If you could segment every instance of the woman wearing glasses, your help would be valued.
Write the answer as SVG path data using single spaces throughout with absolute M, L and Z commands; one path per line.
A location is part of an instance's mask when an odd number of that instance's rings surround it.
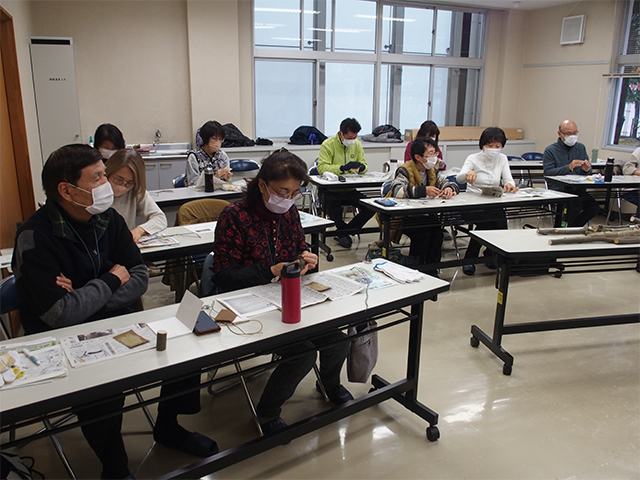
M 131 149 L 120 149 L 106 161 L 106 174 L 114 192 L 113 208 L 123 217 L 135 241 L 145 234 L 154 234 L 167 227 L 167 220 L 165 215 L 150 196 L 146 189 L 145 165 L 140 155 Z M 146 220 L 143 224 L 136 226 L 136 216 L 142 217 Z
M 263 161 L 257 177 L 251 180 L 243 199 L 226 207 L 220 216 L 217 224 L 213 249 L 213 267 L 215 283 L 221 293 L 277 281 L 284 265 L 297 259 L 304 261 L 303 274 L 317 265 L 318 256 L 308 251 L 295 201 L 300 195 L 300 188 L 308 183 L 307 166 L 299 157 L 285 150 L 272 154 Z M 327 395 L 332 402 L 339 405 L 354 398 L 340 383 L 340 373 L 348 352 L 348 343 L 339 341 L 344 338 L 343 332 L 337 331 L 319 339 L 303 342 L 275 353 L 285 358 L 295 355 L 304 355 L 299 358 L 281 363 L 275 369 L 266 385 L 256 410 L 264 433 L 268 435 L 285 428 L 286 424 L 280 417 L 281 407 L 293 394 L 298 384 L 313 367 L 316 356 L 314 349 L 328 343 L 339 342 L 328 348 L 320 352 L 320 373 Z

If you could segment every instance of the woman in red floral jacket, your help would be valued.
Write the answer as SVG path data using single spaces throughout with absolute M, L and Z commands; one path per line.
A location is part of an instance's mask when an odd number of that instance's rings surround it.
M 284 265 L 300 257 L 305 263 L 303 274 L 317 265 L 318 256 L 308 251 L 295 201 L 300 196 L 300 187 L 308 183 L 307 166 L 299 157 L 287 151 L 278 151 L 265 159 L 257 176 L 248 185 L 246 195 L 243 199 L 226 207 L 218 219 L 213 249 L 213 262 L 214 280 L 219 291 L 225 292 L 277 281 Z M 316 358 L 315 348 L 338 341 L 345 337 L 341 330 L 312 341 L 305 341 L 275 352 L 283 358 L 303 354 L 300 358 L 281 363 L 274 370 L 266 385 L 257 408 L 263 432 L 268 435 L 283 429 L 288 425 L 280 418 L 281 407 L 293 394 L 298 384 L 312 368 Z M 320 351 L 320 375 L 329 399 L 338 406 L 354 398 L 340 383 L 340 373 L 348 352 L 348 342 L 344 341 Z

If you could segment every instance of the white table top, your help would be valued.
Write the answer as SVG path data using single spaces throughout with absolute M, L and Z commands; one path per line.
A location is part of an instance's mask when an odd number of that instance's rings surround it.
M 476 230 L 469 233 L 486 246 L 506 257 L 517 257 L 530 258 L 533 254 L 548 257 L 571 257 L 640 254 L 640 245 L 618 245 L 610 243 L 599 243 L 556 245 L 549 245 L 549 240 L 553 238 L 560 238 L 568 235 L 540 235 L 533 229 L 512 230 Z
M 152 199 L 160 206 L 165 203 L 174 202 L 184 202 L 197 199 L 210 198 L 226 199 L 239 197 L 242 193 L 235 191 L 214 190 L 214 192 L 197 191 L 188 187 L 181 188 L 177 188 L 157 190 L 153 190 L 148 192 Z
M 499 197 L 487 196 L 469 192 L 462 192 L 448 200 L 441 198 L 433 199 L 429 198 L 419 199 L 403 199 L 393 198 L 397 205 L 387 207 L 376 203 L 374 199 L 363 199 L 359 201 L 374 210 L 389 213 L 407 214 L 414 213 L 423 213 L 460 210 L 485 206 L 490 207 L 505 207 L 530 204 L 544 204 L 550 201 L 555 202 L 573 198 L 574 195 L 558 191 L 542 189 L 521 189 L 515 193 L 506 193 Z M 535 196 L 529 195 L 526 191 L 531 191 Z
M 383 183 L 391 178 L 389 174 L 378 172 L 371 172 L 363 175 L 357 174 L 346 174 L 342 175 L 346 181 L 342 183 L 338 180 L 333 181 L 327 180 L 321 176 L 315 175 L 310 175 L 311 183 L 312 183 L 318 186 L 327 187 L 327 186 L 334 187 L 344 187 L 367 186 L 373 187 L 382 185 Z
M 562 175 L 560 176 L 546 176 L 545 178 L 548 180 L 554 181 L 568 185 L 584 185 L 591 188 L 600 187 L 600 188 L 609 187 L 640 187 L 640 176 L 630 175 L 619 175 L 613 176 L 611 182 L 594 182 L 592 175 Z
M 110 384 L 112 390 L 138 384 L 151 374 L 157 379 L 165 377 L 163 370 L 172 367 L 188 369 L 199 361 L 201 366 L 212 364 L 217 360 L 235 358 L 239 346 L 259 352 L 267 346 L 264 342 L 283 335 L 289 340 L 304 338 L 317 325 L 329 322 L 336 326 L 348 324 L 355 314 L 361 316 L 365 310 L 365 294 L 362 292 L 354 296 L 311 306 L 303 309 L 301 322 L 294 324 L 286 324 L 281 321 L 281 311 L 273 311 L 256 316 L 263 324 L 263 332 L 256 335 L 243 336 L 233 334 L 224 326 L 220 332 L 203 336 L 189 335 L 169 339 L 166 351 L 146 350 L 78 368 L 68 367 L 68 376 L 56 379 L 49 383 L 8 390 L 0 389 L 0 411 L 4 412 L 23 407 L 29 408 L 44 401 L 50 400 L 55 402 L 57 398 L 93 389 L 97 398 L 104 394 L 103 389 Z M 431 292 L 444 291 L 448 288 L 448 282 L 430 276 L 426 276 L 418 282 L 403 284 L 376 290 L 375 295 L 368 295 L 368 312 L 375 315 L 397 307 L 400 302 L 405 306 L 426 300 Z M 174 316 L 178 308 L 177 304 L 23 337 L 17 341 L 28 341 L 49 336 L 60 338 L 116 327 L 128 326 L 140 322 L 149 322 Z M 252 289 L 247 289 L 202 299 L 207 304 L 218 298 L 234 296 Z M 370 264 L 361 263 L 353 265 L 367 270 L 373 275 L 383 275 L 373 271 L 373 265 L 385 259 L 378 259 Z M 7 340 L 0 344 L 15 343 L 17 340 Z M 174 368 L 174 376 L 178 373 Z
M 186 248 L 205 244 L 212 245 L 217 222 L 208 222 L 185 226 L 179 226 L 169 227 L 160 232 L 160 235 L 176 239 L 180 245 L 166 246 L 144 247 L 141 248 L 142 255 L 146 255 L 171 249 L 181 248 Z M 305 233 L 318 229 L 322 230 L 332 226 L 336 223 L 331 220 L 309 214 L 305 212 L 299 212 L 303 229 Z

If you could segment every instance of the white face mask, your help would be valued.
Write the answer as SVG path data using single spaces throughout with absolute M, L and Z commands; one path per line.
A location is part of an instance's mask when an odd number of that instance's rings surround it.
M 423 166 L 428 170 L 434 168 L 437 163 L 438 159 L 438 158 L 434 156 L 435 157 L 427 157 L 426 159 L 427 161 L 426 162 L 422 162 Z
M 112 150 L 104 149 L 100 148 L 99 150 L 104 159 L 109 159 L 112 155 L 116 153 L 116 150 Z
M 498 157 L 499 154 L 501 153 L 502 149 L 498 148 L 486 148 L 485 146 L 484 151 L 485 155 L 491 160 L 493 160 Z
M 283 214 L 287 212 L 293 205 L 295 203 L 295 199 L 287 199 L 268 192 L 269 198 L 265 203 L 266 208 L 273 213 L 278 214 Z
M 563 143 L 569 147 L 571 147 L 576 144 L 578 137 L 577 135 L 572 135 L 568 136 L 565 136 Z
M 103 213 L 113 204 L 113 198 L 114 196 L 113 191 L 109 182 L 105 182 L 104 184 L 97 187 L 90 191 L 88 191 L 72 184 L 68 184 L 75 188 L 84 192 L 92 194 L 93 204 L 88 206 L 79 203 L 74 201 L 72 202 L 77 205 L 85 207 L 85 210 L 92 215 Z
M 349 140 L 345 139 L 344 138 L 343 143 L 345 147 L 350 147 L 354 145 L 355 143 L 355 139 Z

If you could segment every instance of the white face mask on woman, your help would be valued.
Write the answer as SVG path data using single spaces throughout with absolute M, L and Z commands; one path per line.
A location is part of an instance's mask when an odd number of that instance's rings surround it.
M 484 147 L 484 152 L 488 159 L 493 160 L 498 157 L 502 150 L 501 148 L 490 148 Z
M 426 157 L 426 162 L 422 162 L 423 166 L 428 170 L 434 168 L 437 163 L 438 159 L 437 155 L 432 157 Z
M 268 192 L 269 198 L 265 203 L 266 208 L 273 213 L 278 214 L 283 214 L 287 212 L 291 208 L 295 202 L 295 199 L 290 199 L 284 198 Z
M 105 160 L 110 158 L 112 155 L 116 153 L 116 150 L 111 150 L 100 148 L 99 150 L 102 156 Z
M 72 202 L 78 205 L 84 207 L 86 211 L 92 215 L 99 214 L 105 212 L 113 203 L 114 194 L 110 184 L 108 181 L 103 184 L 89 191 L 79 187 L 70 183 L 68 184 L 77 189 L 92 195 L 93 201 L 92 205 L 87 206 L 74 201 Z

